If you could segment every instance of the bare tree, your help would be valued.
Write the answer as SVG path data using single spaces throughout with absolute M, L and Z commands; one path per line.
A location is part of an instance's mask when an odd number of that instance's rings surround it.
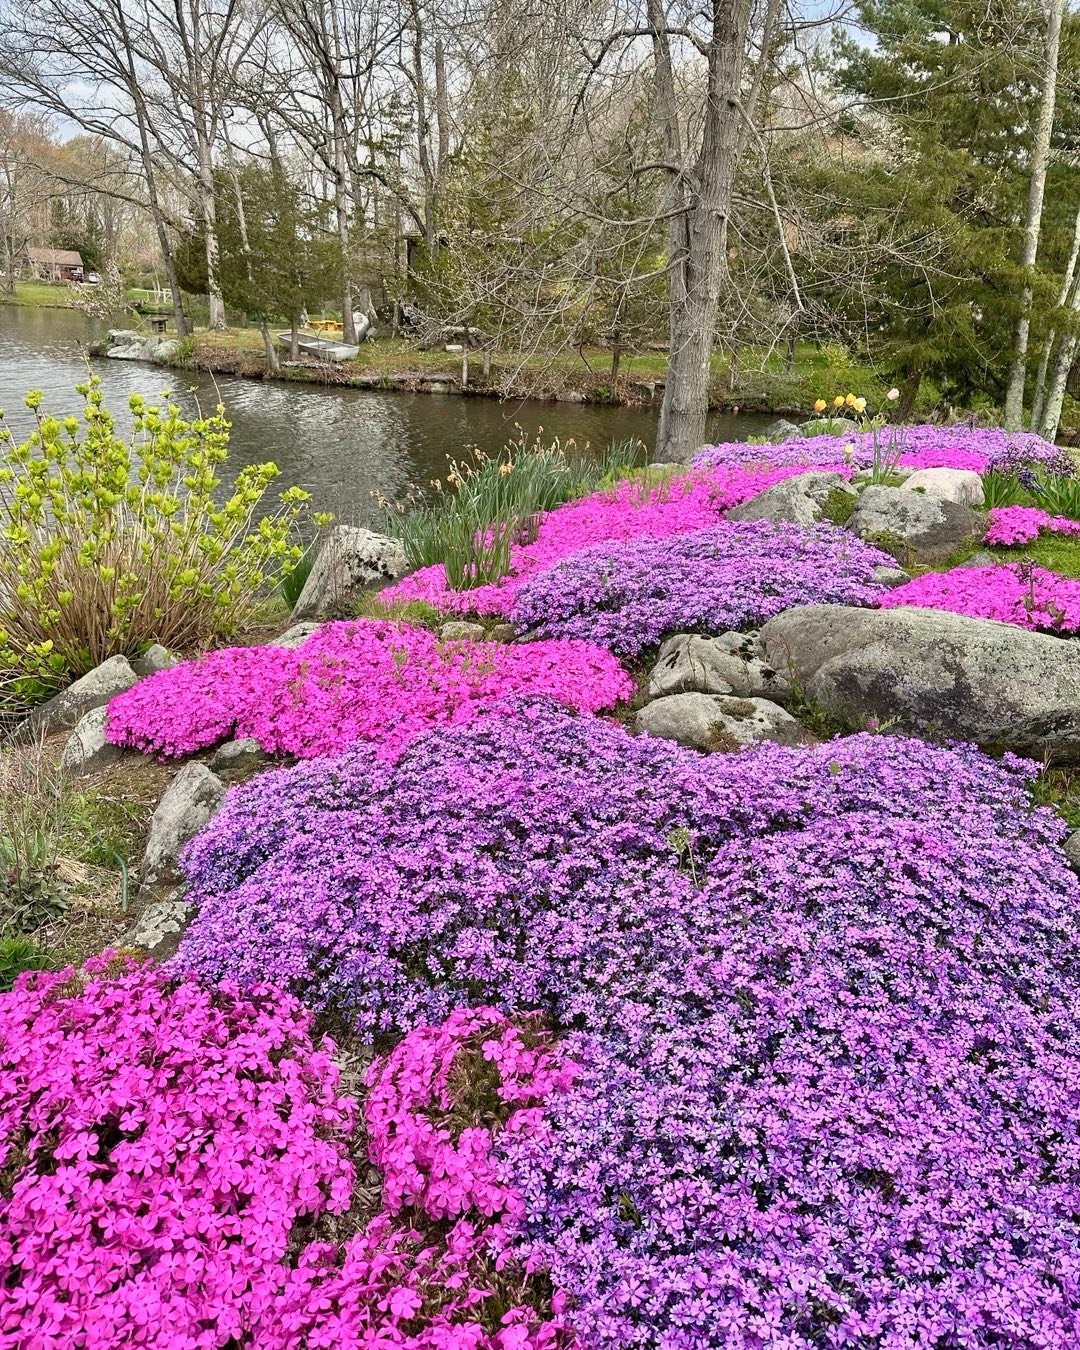
M 1031 272 L 1035 265 L 1040 237 L 1047 170 L 1050 161 L 1051 141 L 1056 104 L 1059 50 L 1065 0 L 1049 0 L 1043 60 L 1043 76 L 1038 116 L 1031 156 L 1031 176 L 1020 264 L 1025 274 L 1020 310 L 1015 331 L 1013 356 L 1005 400 L 1005 424 L 1007 429 L 1018 430 L 1022 426 L 1032 297 Z

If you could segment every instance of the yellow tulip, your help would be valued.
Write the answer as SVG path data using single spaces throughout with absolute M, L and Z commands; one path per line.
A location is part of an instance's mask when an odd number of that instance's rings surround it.
M 854 407 L 856 401 L 856 397 L 853 393 L 849 392 L 844 401 L 848 407 Z
M 818 398 L 813 405 L 813 410 L 819 413 L 825 410 L 827 405 L 824 399 Z
M 843 407 L 845 401 L 843 396 L 836 396 L 833 401 L 833 405 L 835 408 L 839 408 Z
M 866 404 L 866 399 L 862 397 L 857 397 L 852 405 L 855 411 L 860 414 L 865 410 Z

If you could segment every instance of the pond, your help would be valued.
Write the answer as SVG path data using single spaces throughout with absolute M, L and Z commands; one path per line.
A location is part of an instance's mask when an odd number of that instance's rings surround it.
M 312 493 L 314 506 L 374 527 L 381 519 L 371 494 L 397 498 L 411 484 L 426 486 L 432 478 L 445 476 L 448 457 L 458 457 L 471 445 L 493 454 L 523 429 L 530 437 L 538 430 L 600 450 L 610 442 L 637 438 L 651 451 L 656 431 L 656 409 L 518 401 L 307 386 L 167 370 L 139 363 L 100 359 L 89 363 L 100 377 L 107 404 L 120 417 L 132 391 L 149 398 L 171 388 L 185 412 L 210 411 L 220 399 L 232 424 L 230 463 L 233 473 L 244 464 L 273 460 L 282 471 L 282 485 L 298 484 Z M 75 311 L 0 306 L 0 405 L 14 434 L 25 434 L 31 421 L 21 401 L 28 388 L 43 390 L 45 409 L 58 416 L 78 409 L 74 385 L 87 375 L 85 344 L 97 334 L 93 322 Z M 708 431 L 712 441 L 747 439 L 773 419 L 759 415 L 715 415 Z

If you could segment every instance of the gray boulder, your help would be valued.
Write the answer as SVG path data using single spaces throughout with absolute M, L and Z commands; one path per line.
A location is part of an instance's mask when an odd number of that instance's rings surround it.
M 906 477 L 902 487 L 906 492 L 920 490 L 928 495 L 969 506 L 981 506 L 984 501 L 984 490 L 981 476 L 974 471 L 945 468 L 927 468 L 915 471 Z
M 268 645 L 293 649 L 300 646 L 319 626 L 318 622 L 306 621 L 293 625 Z
M 463 621 L 449 621 L 441 626 L 439 630 L 439 638 L 444 641 L 479 641 L 484 639 L 485 631 L 481 624 Z
M 64 747 L 61 759 L 61 771 L 77 777 L 103 770 L 119 761 L 125 754 L 124 748 L 110 743 L 105 739 L 105 727 L 108 711 L 104 706 L 90 710 L 79 721 Z
M 269 763 L 272 758 L 259 744 L 254 738 L 240 738 L 221 745 L 216 751 L 211 761 L 211 770 L 217 774 L 234 775 L 245 773 Z
M 889 545 L 905 564 L 929 565 L 945 560 L 962 544 L 971 539 L 981 537 L 986 524 L 970 507 L 934 496 L 908 491 L 906 487 L 869 486 L 860 493 L 855 509 L 847 522 L 847 528 L 864 539 Z
M 335 613 L 356 591 L 400 577 L 408 567 L 400 541 L 357 526 L 338 525 L 326 536 L 291 615 L 291 623 Z
M 661 646 L 657 660 L 649 675 L 646 690 L 648 698 L 655 699 L 681 693 L 732 694 L 744 699 L 764 695 L 775 697 L 784 680 L 763 660 L 756 633 L 743 634 L 731 632 L 715 637 L 706 637 L 690 634 L 678 634 L 666 640 Z
M 74 682 L 70 686 L 44 704 L 35 709 L 28 720 L 29 728 L 35 734 L 73 726 L 90 710 L 104 706 L 116 695 L 133 686 L 139 678 L 125 656 L 113 656 Z
M 1080 829 L 1069 834 L 1062 845 L 1069 866 L 1080 874 Z
M 844 477 L 835 473 L 815 471 L 795 476 L 775 484 L 748 500 L 728 510 L 725 517 L 732 521 L 757 521 L 788 522 L 809 526 L 822 519 L 824 505 L 831 492 L 839 492 L 855 501 L 856 493 Z
M 662 738 L 672 740 L 683 746 L 706 751 L 734 751 L 761 741 L 772 741 L 791 746 L 806 743 L 810 738 L 798 720 L 774 703 L 761 698 L 745 698 L 690 692 L 659 698 L 643 707 L 636 716 L 637 730 Z
M 493 626 L 488 634 L 488 640 L 503 643 L 509 643 L 514 641 L 516 636 L 516 631 L 513 624 L 509 623 L 500 623 Z
M 203 764 L 196 761 L 187 764 L 179 771 L 162 797 L 151 819 L 140 876 L 145 886 L 176 875 L 178 856 L 184 844 L 197 833 L 221 805 L 226 788 L 219 777 Z
M 195 904 L 184 899 L 180 891 L 175 891 L 165 898 L 148 905 L 124 939 L 124 946 L 146 949 L 161 962 L 176 953 L 180 939 L 195 911 Z
M 152 674 L 171 668 L 179 663 L 180 659 L 172 654 L 163 645 L 155 643 L 140 656 L 131 661 L 132 668 L 140 679 Z
M 799 436 L 800 432 L 799 427 L 788 419 L 781 418 L 774 421 L 764 428 L 760 435 L 772 442 L 777 443 Z
M 935 610 L 903 607 L 879 611 L 842 606 L 818 605 L 796 607 L 768 621 L 760 631 L 767 663 L 790 672 L 808 696 L 825 709 L 851 723 L 895 719 L 901 729 L 935 739 L 959 739 L 1070 764 L 1080 763 L 1080 643 L 1009 625 Z
M 890 589 L 904 584 L 912 578 L 902 568 L 879 565 L 872 568 L 872 579 L 874 583 Z
M 956 565 L 960 568 L 978 568 L 999 565 L 1002 561 L 986 550 L 978 550 Z

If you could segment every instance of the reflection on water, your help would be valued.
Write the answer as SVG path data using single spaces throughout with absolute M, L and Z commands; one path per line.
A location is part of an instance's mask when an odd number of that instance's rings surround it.
M 282 471 L 282 485 L 295 483 L 312 492 L 315 507 L 376 526 L 380 515 L 370 499 L 373 490 L 394 499 L 411 483 L 423 484 L 445 473 L 447 461 L 472 444 L 494 453 L 514 435 L 517 423 L 531 436 L 537 429 L 600 448 L 614 440 L 638 438 L 651 449 L 657 424 L 655 410 L 537 402 L 502 402 L 490 399 L 316 387 L 210 376 L 102 359 L 91 364 L 101 379 L 107 405 L 119 416 L 131 391 L 151 399 L 170 387 L 186 413 L 211 409 L 220 397 L 232 424 L 230 462 L 233 472 L 246 464 L 273 460 Z M 0 306 L 0 401 L 14 434 L 26 433 L 31 418 L 21 404 L 26 389 L 42 389 L 47 410 L 59 416 L 77 409 L 74 385 L 87 374 L 83 346 L 95 333 L 93 322 L 73 311 L 28 309 Z M 716 417 L 710 427 L 712 439 L 746 439 L 770 419 L 758 416 Z

